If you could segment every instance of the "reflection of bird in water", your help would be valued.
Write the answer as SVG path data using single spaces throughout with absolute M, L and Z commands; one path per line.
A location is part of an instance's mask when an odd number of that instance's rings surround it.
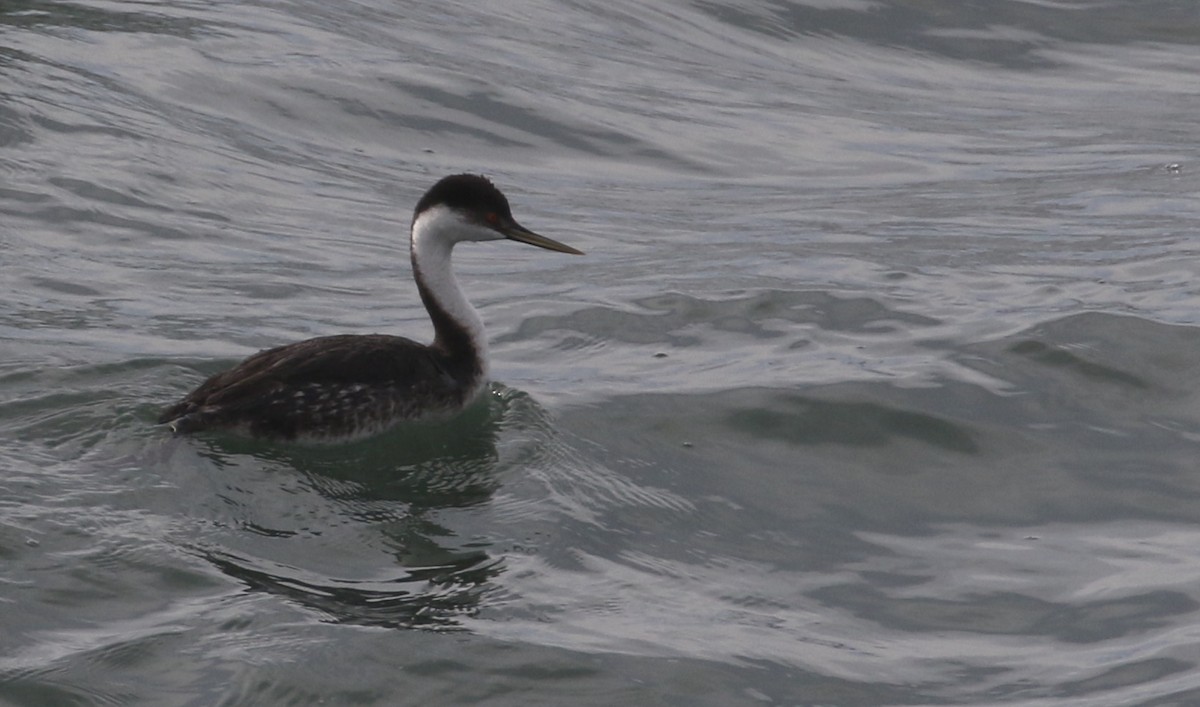
M 478 611 L 501 586 L 495 582 L 506 570 L 512 545 L 503 530 L 482 534 L 472 531 L 480 517 L 499 515 L 503 524 L 526 509 L 521 498 L 493 496 L 510 472 L 538 463 L 539 450 L 555 433 L 547 414 L 528 394 L 494 383 L 486 400 L 445 421 L 419 421 L 398 426 L 394 431 L 349 445 L 327 446 L 265 445 L 254 439 L 227 437 L 211 440 L 208 448 L 217 468 L 204 471 L 205 484 L 221 479 L 223 509 L 232 508 L 237 521 L 227 525 L 235 536 L 247 530 L 257 535 L 284 539 L 294 537 L 304 546 L 303 557 L 290 556 L 283 562 L 262 544 L 263 555 L 250 554 L 240 540 L 232 547 L 209 541 L 197 550 L 212 566 L 255 591 L 272 594 L 321 613 L 321 621 L 367 626 L 454 628 Z M 262 502 L 278 495 L 279 474 L 245 474 L 246 469 L 265 469 L 292 475 L 285 501 Z M 498 450 L 497 441 L 504 429 L 522 432 Z
M 460 617 L 475 614 L 489 581 L 502 572 L 502 562 L 481 552 L 466 552 L 437 566 L 412 568 L 398 577 L 373 581 L 337 579 L 318 575 L 289 566 L 221 551 L 205 550 L 200 553 L 220 571 L 245 583 L 250 588 L 279 595 L 322 612 L 331 620 L 339 623 L 380 627 L 454 627 Z
M 530 231 L 515 221 L 505 196 L 484 177 L 462 174 L 443 178 L 425 193 L 415 208 L 411 229 L 411 261 L 419 293 L 433 323 L 436 338 L 428 345 L 390 335 L 341 335 L 316 338 L 259 352 L 227 371 L 213 376 L 158 418 L 178 433 L 220 428 L 269 439 L 338 442 L 369 436 L 403 421 L 456 413 L 475 400 L 487 384 L 487 347 L 482 321 L 457 284 L 451 268 L 451 251 L 458 242 L 509 239 L 565 253 L 582 254 L 576 249 Z

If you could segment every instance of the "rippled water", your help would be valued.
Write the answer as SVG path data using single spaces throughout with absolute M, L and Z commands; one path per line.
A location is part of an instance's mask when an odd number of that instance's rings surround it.
M 1187 705 L 1200 702 L 1200 332 L 1196 141 L 1200 96 L 1200 8 L 1175 0 L 500 3 L 92 1 L 3 0 L 0 19 L 0 703 L 16 705 L 776 704 Z M 429 333 L 403 253 L 410 208 L 434 178 L 460 170 L 487 172 L 507 192 L 522 223 L 588 252 L 579 259 L 504 244 L 460 248 L 456 264 L 492 335 L 495 383 L 488 400 L 452 422 L 414 426 L 358 445 L 311 449 L 216 437 L 174 438 L 152 424 L 158 410 L 206 377 L 259 348 L 330 333 Z

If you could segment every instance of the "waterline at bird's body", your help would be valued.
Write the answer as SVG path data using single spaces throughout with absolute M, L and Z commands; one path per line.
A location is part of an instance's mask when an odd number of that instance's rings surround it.
M 209 429 L 223 429 L 266 439 L 337 442 L 368 437 L 403 421 L 454 414 L 473 402 L 487 385 L 487 345 L 482 320 L 459 287 L 451 267 L 451 251 L 458 242 L 509 239 L 561 252 L 580 254 L 578 250 L 523 228 L 513 218 L 506 197 L 485 178 L 461 173 L 440 180 L 418 201 L 411 226 L 411 256 L 414 279 L 434 327 L 435 340 L 427 346 L 403 337 L 375 334 L 320 337 L 259 352 L 228 371 L 212 376 L 178 403 L 166 409 L 158 420 L 180 433 Z

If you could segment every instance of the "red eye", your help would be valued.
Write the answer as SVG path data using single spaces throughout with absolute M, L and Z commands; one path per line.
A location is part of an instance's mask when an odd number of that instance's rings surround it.
M 495 212 L 489 212 L 486 216 L 486 220 L 489 224 L 496 225 L 499 221 L 499 215 Z

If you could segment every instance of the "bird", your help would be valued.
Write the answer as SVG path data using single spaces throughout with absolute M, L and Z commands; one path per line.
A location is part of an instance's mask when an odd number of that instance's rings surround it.
M 459 287 L 451 266 L 451 252 L 458 243 L 507 239 L 562 253 L 582 255 L 582 251 L 525 228 L 514 219 L 507 198 L 488 178 L 472 174 L 455 174 L 440 179 L 417 201 L 410 226 L 410 258 L 417 289 L 434 327 L 434 340 L 427 345 L 399 336 L 376 334 L 323 336 L 260 351 L 228 370 L 211 376 L 178 402 L 164 409 L 157 420 L 178 435 L 215 429 L 265 440 L 329 443 L 346 442 L 373 436 L 406 421 L 451 417 L 479 397 L 489 381 L 487 343 L 482 319 Z

